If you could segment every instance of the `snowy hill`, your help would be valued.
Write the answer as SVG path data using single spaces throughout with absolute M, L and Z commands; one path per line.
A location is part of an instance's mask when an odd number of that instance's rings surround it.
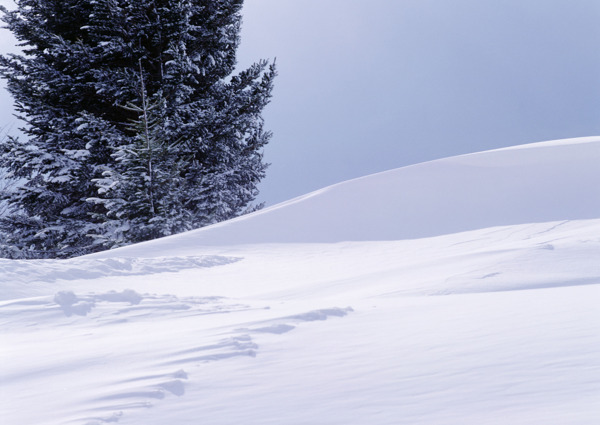
M 600 188 L 598 184 L 600 157 L 599 138 L 580 138 L 527 145 L 448 158 L 389 171 L 341 183 L 309 194 L 244 217 L 174 238 L 152 243 L 154 248 L 172 249 L 171 244 L 222 245 L 264 243 L 290 243 L 392 240 L 422 238 L 494 226 L 563 220 L 600 218 Z M 130 251 L 143 255 L 139 248 L 146 249 L 143 244 Z
M 0 423 L 25 425 L 176 424 L 591 424 L 600 416 L 600 200 L 600 138 L 583 138 L 534 144 L 438 160 L 345 182 L 240 218 L 189 233 L 67 261 L 0 261 L 0 419 Z

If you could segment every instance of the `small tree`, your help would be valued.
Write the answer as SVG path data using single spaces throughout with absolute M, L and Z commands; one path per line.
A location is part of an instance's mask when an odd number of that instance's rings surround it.
M 184 172 L 186 161 L 179 156 L 178 151 L 181 140 L 168 140 L 164 130 L 165 118 L 165 101 L 159 91 L 152 102 L 148 100 L 140 64 L 140 105 L 132 104 L 125 106 L 124 110 L 137 114 L 138 118 L 131 120 L 131 127 L 136 136 L 132 138 L 130 144 L 116 147 L 112 155 L 115 162 L 112 168 L 107 169 L 100 178 L 94 180 L 99 189 L 100 197 L 88 198 L 89 202 L 103 205 L 106 211 L 104 225 L 107 230 L 97 237 L 97 241 L 108 247 L 151 239 L 176 233 L 186 226 L 186 222 L 182 220 L 186 213 L 183 203 L 186 196 L 178 185 L 180 175 Z
M 266 173 L 261 151 L 271 134 L 263 130 L 262 110 L 269 101 L 276 72 L 274 66 L 262 61 L 233 76 L 240 29 L 242 0 L 17 0 L 17 11 L 4 10 L 3 20 L 25 48 L 24 55 L 0 56 L 0 72 L 14 98 L 17 112 L 25 123 L 26 140 L 10 139 L 0 147 L 0 166 L 8 167 L 15 176 L 27 181 L 8 198 L 14 212 L 0 221 L 11 245 L 30 257 L 66 257 L 188 230 L 234 217 L 248 209 L 257 194 L 257 185 Z

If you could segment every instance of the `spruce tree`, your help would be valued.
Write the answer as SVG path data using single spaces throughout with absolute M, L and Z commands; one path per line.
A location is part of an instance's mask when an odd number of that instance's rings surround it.
M 276 69 L 263 60 L 234 75 L 243 0 L 16 0 L 16 11 L 2 9 L 4 22 L 22 44 L 24 54 L 0 56 L 0 70 L 15 101 L 16 112 L 24 122 L 24 139 L 11 138 L 0 145 L 0 166 L 8 167 L 13 177 L 27 181 L 7 196 L 12 212 L 0 221 L 4 242 L 13 257 L 68 257 L 193 229 L 237 216 L 250 208 L 257 195 L 257 185 L 266 173 L 261 151 L 271 136 L 263 127 L 262 110 L 270 100 Z

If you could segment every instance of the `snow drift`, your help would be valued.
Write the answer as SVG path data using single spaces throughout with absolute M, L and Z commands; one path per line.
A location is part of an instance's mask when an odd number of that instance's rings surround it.
M 0 260 L 0 423 L 26 425 L 96 425 L 235 424 L 338 425 L 591 424 L 600 416 L 600 189 L 600 137 L 534 144 L 438 160 L 345 182 L 240 218 L 181 235 L 65 261 L 38 260 L 30 261 Z
M 190 243 L 199 246 L 268 243 L 329 243 L 347 241 L 387 241 L 428 237 L 496 226 L 564 220 L 600 218 L 600 139 L 590 137 L 532 144 L 447 158 L 397 169 L 341 183 L 243 217 L 175 237 L 152 242 L 152 250 L 168 249 Z M 141 244 L 121 251 L 125 254 L 131 251 L 143 255 L 146 245 Z

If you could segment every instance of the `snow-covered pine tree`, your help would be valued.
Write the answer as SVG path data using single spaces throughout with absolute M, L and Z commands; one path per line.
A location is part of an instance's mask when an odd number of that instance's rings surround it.
M 5 23 L 24 47 L 24 55 L 0 56 L 0 72 L 15 100 L 17 113 L 24 121 L 25 140 L 11 138 L 0 146 L 0 166 L 8 167 L 15 178 L 23 178 L 27 182 L 9 195 L 11 214 L 0 222 L 13 257 L 67 257 L 196 228 L 239 215 L 250 208 L 266 168 L 261 152 L 271 135 L 263 129 L 262 110 L 269 101 L 276 71 L 264 60 L 233 76 L 243 0 L 17 0 L 16 11 L 3 10 Z M 151 179 L 160 179 L 161 185 L 150 186 Z
M 129 145 L 120 145 L 114 149 L 113 157 L 115 162 L 111 168 L 107 168 L 102 177 L 94 180 L 102 196 L 88 199 L 88 201 L 103 205 L 107 213 L 102 217 L 105 230 L 101 235 L 96 236 L 97 242 L 107 246 L 119 245 L 125 242 L 138 242 L 172 234 L 184 227 L 189 220 L 186 210 L 183 205 L 186 195 L 178 185 L 180 181 L 179 177 L 186 167 L 186 160 L 179 155 L 179 140 L 169 140 L 164 130 L 165 116 L 165 101 L 160 92 L 155 95 L 153 101 L 148 100 L 142 73 L 142 67 L 140 62 L 140 83 L 141 105 L 129 104 L 123 109 L 137 114 L 139 118 L 131 121 L 131 128 L 136 135 Z

